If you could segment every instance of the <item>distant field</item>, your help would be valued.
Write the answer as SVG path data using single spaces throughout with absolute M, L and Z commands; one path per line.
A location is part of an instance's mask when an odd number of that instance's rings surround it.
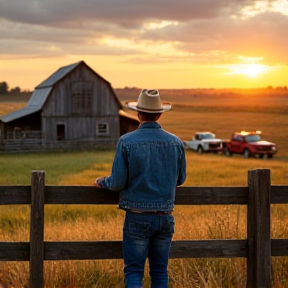
M 168 101 L 173 103 L 188 104 L 195 107 L 203 106 L 214 107 L 251 107 L 249 108 L 275 106 L 280 107 L 283 105 L 288 109 L 288 89 L 281 90 L 271 89 L 242 89 L 201 89 L 160 89 L 159 91 L 162 101 Z M 135 101 L 140 93 L 140 89 L 115 89 L 115 91 L 121 101 Z
M 0 103 L 3 102 L 27 102 L 30 98 L 32 94 L 33 93 L 21 93 L 17 94 L 4 94 L 6 95 L 0 94 Z
M 0 94 L 0 117 L 5 115 L 22 108 L 24 107 L 30 98 L 31 97 L 31 93 L 23 94 L 15 94 L 9 95 L 11 94 L 3 95 Z

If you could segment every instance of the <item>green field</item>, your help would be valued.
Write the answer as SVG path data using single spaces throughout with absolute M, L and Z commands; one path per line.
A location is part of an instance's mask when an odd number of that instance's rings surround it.
M 247 173 L 249 169 L 260 168 L 269 168 L 271 172 L 271 183 L 288 185 L 288 96 L 256 98 L 262 102 L 242 96 L 225 102 L 225 96 L 208 95 L 200 99 L 192 97 L 191 101 L 174 99 L 172 111 L 164 114 L 159 121 L 162 127 L 177 135 L 183 140 L 190 139 L 195 131 L 212 131 L 220 138 L 229 138 L 232 132 L 246 130 L 261 130 L 263 138 L 278 145 L 278 152 L 273 159 L 245 159 L 238 154 L 228 158 L 223 155 L 207 154 L 200 155 L 190 150 L 186 150 L 187 166 L 187 179 L 184 186 L 240 186 L 247 185 Z M 94 151 L 69 151 L 48 153 L 10 154 L 0 154 L 0 185 L 16 185 L 29 184 L 31 170 L 44 170 L 46 174 L 46 185 L 91 185 L 96 177 L 109 174 L 115 150 Z M 110 240 L 121 239 L 122 233 L 123 212 L 115 206 L 88 206 L 48 205 L 45 209 L 45 241 L 70 240 Z M 246 206 L 176 206 L 175 212 L 176 228 L 175 239 L 233 239 L 246 237 Z M 246 268 L 245 259 L 187 259 L 183 260 L 169 260 L 170 288 L 187 288 L 191 287 L 220 288 L 245 287 Z M 53 261 L 45 263 L 45 287 L 80 287 L 123 288 L 122 261 L 117 260 L 99 261 Z M 0 241 L 29 241 L 29 205 L 1 206 L 0 215 Z M 1 281 L 13 287 L 28 287 L 29 269 L 27 262 L 0 262 L 0 288 Z M 288 212 L 287 205 L 274 205 L 272 209 L 271 230 L 272 238 L 288 238 Z M 288 287 L 287 257 L 274 257 L 273 262 L 273 287 Z M 0 115 L 4 115 L 17 107 L 22 108 L 26 102 L 0 102 Z M 145 279 L 147 284 L 148 279 L 147 268 Z

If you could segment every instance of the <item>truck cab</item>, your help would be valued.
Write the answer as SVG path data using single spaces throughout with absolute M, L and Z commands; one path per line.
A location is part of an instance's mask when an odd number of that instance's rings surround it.
M 266 156 L 271 159 L 277 151 L 277 147 L 275 143 L 270 142 L 261 140 L 260 131 L 250 132 L 242 131 L 240 132 L 232 133 L 231 140 L 225 143 L 225 152 L 226 156 L 231 156 L 234 154 L 242 154 L 245 158 L 249 158 L 258 155 L 260 159 Z
M 204 152 L 220 152 L 223 150 L 222 145 L 222 140 L 216 138 L 214 133 L 210 132 L 196 132 L 190 141 L 189 140 L 184 142 L 184 143 L 187 149 L 188 148 L 198 152 L 200 155 Z

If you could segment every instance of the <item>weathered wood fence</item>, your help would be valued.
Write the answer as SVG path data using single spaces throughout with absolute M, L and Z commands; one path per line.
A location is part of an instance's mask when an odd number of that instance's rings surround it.
M 271 204 L 279 204 L 288 203 L 288 186 L 271 185 L 269 169 L 248 170 L 248 185 L 243 187 L 177 187 L 176 205 L 247 205 L 247 239 L 211 240 L 185 240 L 173 241 L 169 258 L 226 258 L 241 257 L 247 258 L 247 288 L 266 288 L 271 287 L 271 256 L 288 256 L 288 239 L 270 239 L 270 210 Z M 45 186 L 45 171 L 31 171 L 31 186 L 0 186 L 0 204 L 4 205 L 15 204 L 31 204 L 30 242 L 0 242 L 0 261 L 30 261 L 30 288 L 43 287 L 43 268 L 45 260 L 75 260 L 108 259 L 122 259 L 122 241 L 112 241 L 44 242 L 44 204 L 89 204 L 98 205 L 118 203 L 118 193 L 103 190 L 99 190 L 92 186 Z

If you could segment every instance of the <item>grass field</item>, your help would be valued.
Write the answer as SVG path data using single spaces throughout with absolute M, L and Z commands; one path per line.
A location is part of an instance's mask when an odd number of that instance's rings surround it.
M 279 151 L 273 159 L 245 159 L 238 154 L 228 158 L 223 155 L 208 154 L 200 155 L 190 150 L 186 150 L 187 166 L 187 179 L 184 185 L 189 186 L 238 186 L 247 185 L 247 173 L 249 169 L 260 168 L 270 168 L 272 184 L 288 184 L 288 124 L 288 97 L 282 96 L 274 99 L 270 97 L 256 106 L 255 100 L 243 102 L 243 97 L 232 100 L 233 104 L 225 102 L 224 97 L 215 99 L 211 96 L 198 101 L 173 101 L 173 110 L 161 116 L 160 123 L 163 128 L 177 135 L 183 140 L 190 139 L 195 131 L 212 131 L 220 138 L 229 138 L 233 131 L 247 130 L 261 130 L 264 139 L 277 143 Z M 15 185 L 30 184 L 30 170 L 44 170 L 46 174 L 46 185 L 91 185 L 96 177 L 109 174 L 115 150 L 103 150 L 101 151 L 69 151 L 57 153 L 0 154 L 0 185 Z M 70 240 L 110 240 L 121 239 L 122 233 L 123 212 L 115 206 L 88 206 L 48 205 L 45 209 L 45 241 Z M 174 239 L 233 239 L 246 237 L 246 206 L 175 206 L 176 231 Z M 219 288 L 245 287 L 246 268 L 245 259 L 181 259 L 169 261 L 170 288 L 188 288 L 192 287 Z M 117 260 L 99 261 L 50 261 L 45 264 L 45 287 L 67 287 L 74 288 L 78 287 L 123 288 L 122 261 Z M 1 206 L 0 215 L 0 241 L 29 241 L 29 205 Z M 29 269 L 27 262 L 0 262 L 0 288 L 2 280 L 9 287 L 28 287 Z M 272 209 L 271 230 L 272 238 L 288 238 L 288 212 L 287 205 L 274 205 Z M 276 256 L 273 260 L 273 287 L 288 287 L 288 258 Z M 4 115 L 9 109 L 24 106 L 26 102 L 0 102 L 0 115 Z M 148 288 L 148 268 L 146 269 L 145 282 Z

